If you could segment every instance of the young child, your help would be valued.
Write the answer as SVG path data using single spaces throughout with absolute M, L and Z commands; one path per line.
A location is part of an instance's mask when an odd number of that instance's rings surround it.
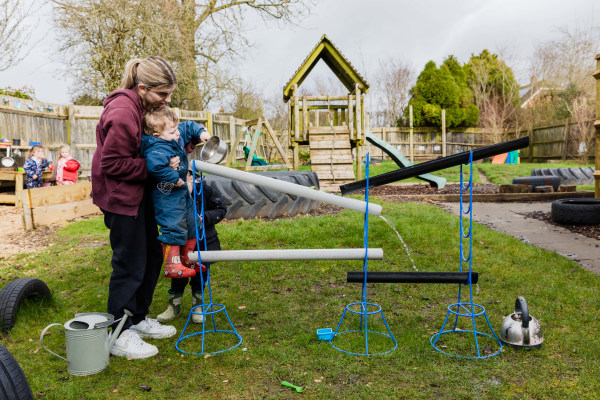
M 76 160 L 71 157 L 70 152 L 71 148 L 67 145 L 62 145 L 59 149 L 59 158 L 54 169 L 53 170 L 53 174 L 55 174 L 56 184 L 59 185 L 65 185 L 77 183 L 78 177 L 77 171 L 81 165 Z
M 227 212 L 227 207 L 219 192 L 204 182 L 202 190 L 202 197 L 197 194 L 196 201 L 196 210 L 200 215 L 202 204 L 202 198 L 204 202 L 204 226 L 206 238 L 206 249 L 210 251 L 213 250 L 221 250 L 220 243 L 215 225 L 221 221 L 225 216 Z M 188 282 L 188 278 L 171 279 L 171 286 L 168 292 L 169 296 L 169 304 L 166 310 L 156 317 L 159 322 L 168 322 L 180 315 L 182 299 L 185 288 Z M 206 268 L 202 268 L 202 279 L 199 273 L 189 279 L 192 292 L 192 308 L 202 303 L 202 283 L 206 286 L 211 263 L 206 263 Z M 195 312 L 192 316 L 193 323 L 202 323 L 204 319 L 202 315 Z M 202 237 L 202 223 L 201 216 L 198 214 L 198 224 L 200 237 Z M 196 188 L 196 193 L 200 193 L 200 187 L 201 183 L 197 179 Z M 200 250 L 204 250 L 205 248 L 203 239 L 200 243 Z M 190 192 L 192 189 L 192 182 L 188 181 Z
M 202 125 L 188 120 L 178 125 L 178 117 L 173 110 L 166 106 L 148 111 L 144 115 L 144 133 L 141 146 L 141 154 L 146 160 L 146 165 L 152 180 L 152 195 L 155 211 L 156 220 L 160 230 L 158 240 L 162 242 L 164 266 L 164 275 L 168 278 L 187 278 L 195 275 L 199 265 L 195 265 L 188 260 L 187 253 L 196 249 L 196 239 L 192 197 L 185 182 L 188 169 L 187 152 L 193 150 L 188 144 L 199 143 L 201 136 L 210 136 Z M 168 166 L 170 161 L 173 156 L 178 156 L 180 160 L 179 166 L 177 171 Z
M 51 165 L 45 157 L 45 150 L 42 145 L 34 145 L 29 151 L 23 167 L 26 173 L 26 188 L 28 189 L 42 187 L 42 172 L 44 168 L 47 168 Z

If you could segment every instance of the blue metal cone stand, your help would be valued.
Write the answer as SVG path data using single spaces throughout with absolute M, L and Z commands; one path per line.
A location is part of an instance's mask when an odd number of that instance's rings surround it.
M 390 330 L 380 306 L 376 304 L 367 302 L 367 259 L 368 237 L 368 214 L 369 172 L 369 154 L 367 154 L 365 163 L 366 167 L 366 182 L 365 195 L 366 209 L 364 215 L 364 237 L 365 257 L 363 265 L 364 277 L 362 288 L 361 302 L 357 303 L 351 303 L 346 306 L 339 323 L 334 333 L 329 341 L 330 345 L 337 350 L 349 354 L 366 356 L 369 355 L 378 355 L 391 352 L 397 348 L 397 342 Z M 353 352 L 342 349 L 333 344 L 333 340 L 343 334 L 350 334 L 353 333 L 364 335 L 365 349 L 364 353 Z M 390 349 L 376 353 L 369 352 L 369 334 L 379 335 L 390 339 L 394 346 Z M 347 312 L 359 315 L 360 319 L 359 329 L 355 330 L 339 331 Z M 380 332 L 368 329 L 369 316 L 371 316 L 371 322 L 377 314 L 380 314 L 388 333 Z
M 207 273 L 206 285 L 202 274 L 200 271 L 202 286 L 202 304 L 197 305 L 191 309 L 184 327 L 175 345 L 176 349 L 182 353 L 200 355 L 207 353 L 215 354 L 231 350 L 237 347 L 242 343 L 242 339 L 235 329 L 228 315 L 225 305 L 217 303 L 213 303 L 212 298 L 210 275 L 210 268 L 208 268 Z M 195 218 L 196 225 L 197 250 L 200 259 L 200 243 L 204 244 L 204 249 L 207 249 L 204 225 L 204 208 L 203 185 L 202 174 L 200 174 L 200 183 L 198 191 L 194 185 L 194 214 L 202 216 L 202 237 L 200 237 L 198 227 L 197 218 Z M 223 334 L 234 335 L 237 343 L 228 348 L 205 351 L 205 342 L 206 334 Z M 201 347 L 200 352 L 188 352 L 181 349 L 179 344 L 184 340 L 201 334 Z M 186 334 L 193 314 L 203 316 L 202 330 L 198 332 Z M 215 316 L 222 312 L 230 326 L 226 329 L 217 329 L 217 317 Z M 197 212 L 196 199 L 198 195 L 201 199 L 201 208 L 200 213 Z M 208 302 L 205 301 L 205 285 L 208 289 Z M 195 161 L 193 164 L 193 176 L 196 177 Z M 200 265 L 203 260 L 199 259 Z
M 473 154 L 471 151 L 469 157 L 470 171 L 469 182 L 467 186 L 464 186 L 463 179 L 463 168 L 461 164 L 460 172 L 461 176 L 460 183 L 460 257 L 459 268 L 461 273 L 463 270 L 463 263 L 468 261 L 469 269 L 468 279 L 469 295 L 469 301 L 462 302 L 461 299 L 462 284 L 459 284 L 458 299 L 457 303 L 452 304 L 448 306 L 448 311 L 444 322 L 439 332 L 434 335 L 430 338 L 430 342 L 434 349 L 442 353 L 459 358 L 478 359 L 488 358 L 496 355 L 500 353 L 502 349 L 502 344 L 496 335 L 489 321 L 484 307 L 473 302 L 473 295 L 471 278 L 473 233 L 472 226 L 472 201 L 473 179 Z M 456 354 L 449 351 L 450 343 L 443 345 L 444 351 L 439 341 L 443 335 L 453 336 L 460 335 L 468 335 L 473 334 L 475 351 L 470 354 Z M 484 333 L 477 330 L 476 323 L 476 318 L 483 316 L 491 334 Z M 459 329 L 458 326 L 459 317 L 466 319 L 468 323 L 472 326 L 472 330 Z M 469 190 L 469 206 L 468 210 L 464 211 L 463 190 Z M 467 234 L 465 234 L 463 223 L 463 214 L 469 214 L 469 229 Z M 493 345 L 497 344 L 498 348 L 495 352 L 491 347 L 481 348 L 479 340 L 483 339 L 489 344 Z M 468 257 L 464 257 L 463 239 L 469 238 L 469 246 Z M 449 320 L 452 327 L 446 329 Z M 450 322 L 454 317 L 454 323 Z

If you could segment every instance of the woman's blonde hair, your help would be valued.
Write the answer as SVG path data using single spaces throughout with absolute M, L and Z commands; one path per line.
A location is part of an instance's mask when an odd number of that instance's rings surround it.
M 59 156 L 59 158 L 62 157 L 61 153 L 63 149 L 67 149 L 69 152 L 70 154 L 71 148 L 70 146 L 65 144 L 66 145 L 61 145 L 59 148 L 58 152 Z
M 179 120 L 178 116 L 174 110 L 167 106 L 164 107 L 152 109 L 145 112 L 144 115 L 143 124 L 144 134 L 149 135 L 153 135 L 153 134 L 163 130 L 167 122 L 171 122 L 177 124 Z
M 40 149 L 44 150 L 44 147 L 41 145 L 33 145 L 29 151 L 28 150 L 27 158 L 31 158 L 32 157 L 34 152 L 38 149 Z
M 176 77 L 170 64 L 162 58 L 157 56 L 151 56 L 145 59 L 132 59 L 126 64 L 123 78 L 120 85 L 120 89 L 128 89 L 132 88 L 138 84 L 142 84 L 149 89 L 159 87 L 171 87 L 177 84 Z

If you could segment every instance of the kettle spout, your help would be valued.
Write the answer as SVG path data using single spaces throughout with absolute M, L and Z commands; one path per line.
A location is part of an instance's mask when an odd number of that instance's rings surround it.
M 108 339 L 108 350 L 109 352 L 121 332 L 123 326 L 128 316 L 130 317 L 134 315 L 127 309 L 124 309 L 124 314 L 121 320 L 116 329 L 113 330 L 110 335 Z

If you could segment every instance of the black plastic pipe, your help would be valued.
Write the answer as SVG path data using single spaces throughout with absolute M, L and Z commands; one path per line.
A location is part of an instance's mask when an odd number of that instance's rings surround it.
M 374 187 L 401 180 L 463 164 L 469 163 L 469 152 L 463 152 L 457 154 L 418 164 L 397 170 L 374 176 L 369 178 L 369 186 Z M 482 159 L 524 148 L 529 146 L 529 136 L 488 146 L 473 150 L 473 161 Z M 341 194 L 346 195 L 366 188 L 366 179 L 345 184 L 340 186 Z
M 367 283 L 425 283 L 448 284 L 468 284 L 469 272 L 432 272 L 410 271 L 397 271 L 383 272 L 369 271 L 367 274 Z M 364 280 L 364 271 L 347 271 L 347 283 L 362 283 Z M 471 283 L 474 284 L 478 282 L 478 272 L 471 272 Z

